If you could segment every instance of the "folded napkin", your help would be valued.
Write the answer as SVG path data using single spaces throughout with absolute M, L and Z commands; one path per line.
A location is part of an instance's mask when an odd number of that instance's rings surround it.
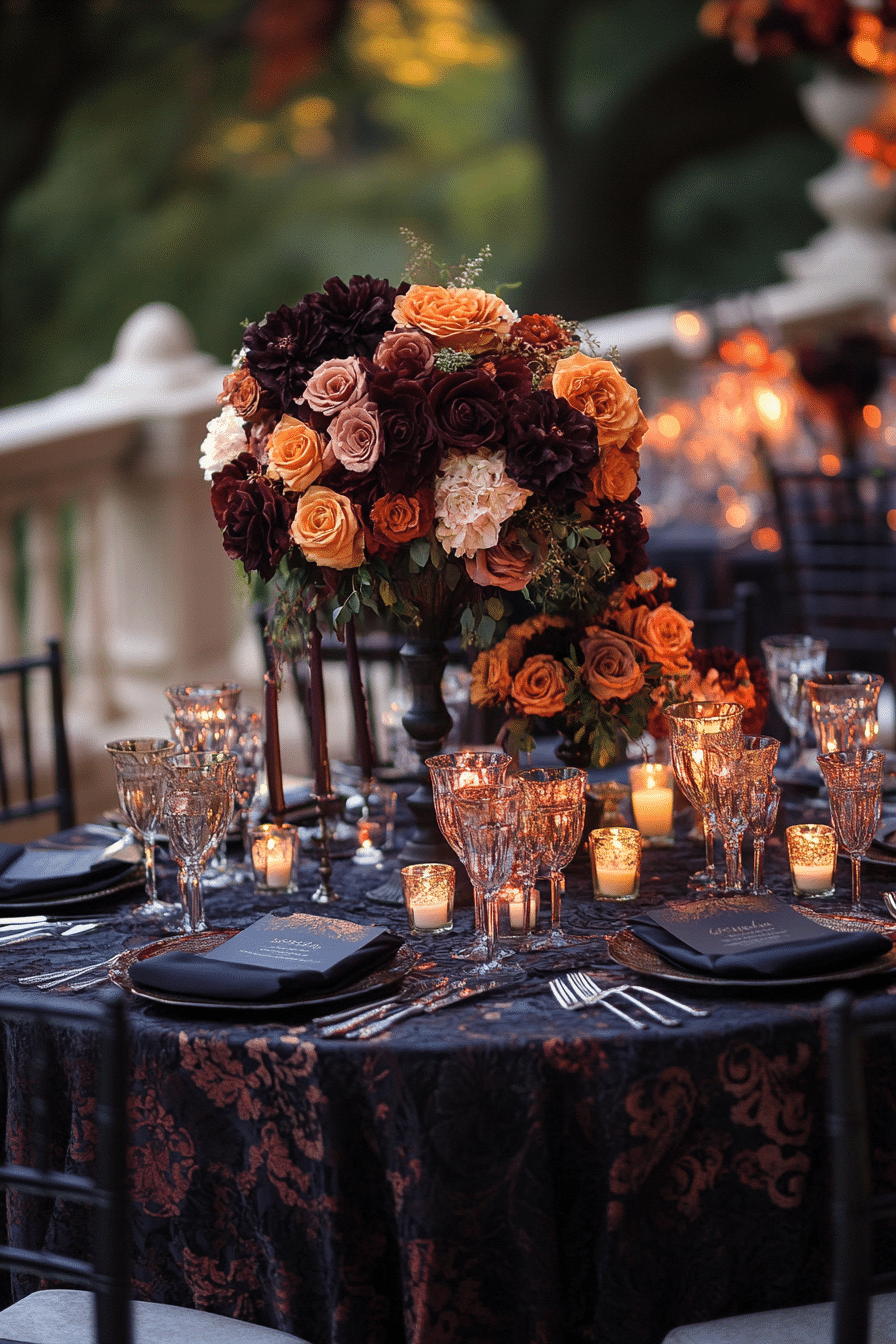
M 870 961 L 892 950 L 893 943 L 885 934 L 868 931 L 837 931 L 814 925 L 806 917 L 807 935 L 804 939 L 715 954 L 699 952 L 659 925 L 647 913 L 629 918 L 628 926 L 638 937 L 671 963 L 683 969 L 720 978 L 747 979 L 806 978 L 848 969 Z
M 0 900 L 15 900 L 49 894 L 72 896 L 89 893 L 110 884 L 132 867 L 131 861 L 103 857 L 107 846 L 36 844 L 32 846 L 0 845 Z
M 358 980 L 390 960 L 405 941 L 400 937 L 387 931 L 379 934 L 364 946 L 351 952 L 325 971 L 304 969 L 276 970 L 210 958 L 205 955 L 176 950 L 133 962 L 129 968 L 130 979 L 137 986 L 185 995 L 193 999 L 209 999 L 224 1002 L 264 1002 L 288 994 L 293 997 L 311 996 L 316 991 L 325 993 Z

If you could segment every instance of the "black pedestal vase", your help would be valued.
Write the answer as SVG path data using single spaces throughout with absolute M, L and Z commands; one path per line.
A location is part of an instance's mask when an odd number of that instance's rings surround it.
M 452 725 L 452 719 L 442 696 L 442 677 L 449 654 L 443 640 L 414 633 L 398 653 L 409 684 L 411 706 L 401 721 L 413 743 L 420 762 L 416 775 L 416 787 L 406 801 L 415 822 L 415 828 L 397 859 L 397 870 L 390 878 L 369 893 L 371 898 L 384 903 L 404 905 L 400 868 L 414 864 L 450 864 L 456 871 L 455 904 L 472 904 L 472 891 L 463 865 L 443 836 L 437 824 L 430 773 L 424 763 L 430 757 L 439 753 Z

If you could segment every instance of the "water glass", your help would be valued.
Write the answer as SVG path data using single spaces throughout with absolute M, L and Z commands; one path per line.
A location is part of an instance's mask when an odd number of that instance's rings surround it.
M 839 843 L 850 855 L 852 867 L 852 911 L 861 910 L 861 857 L 867 852 L 880 821 L 884 752 L 861 747 L 856 750 L 837 751 L 819 755 L 818 760 L 829 794 L 832 822 Z
M 820 755 L 872 746 L 878 734 L 877 705 L 883 682 L 883 676 L 859 671 L 829 672 L 806 681 L 806 694 L 810 704 L 812 722 Z
M 803 760 L 810 727 L 810 707 L 805 692 L 805 681 L 824 673 L 828 646 L 827 641 L 806 635 L 785 635 L 768 636 L 761 641 L 773 704 L 791 732 L 792 744 L 791 772 L 806 764 Z
M 165 784 L 162 762 L 177 751 L 177 744 L 166 739 L 152 738 L 115 740 L 105 745 L 111 756 L 120 809 L 128 823 L 142 842 L 144 849 L 146 901 L 132 911 L 137 916 L 155 918 L 169 916 L 177 910 L 174 904 L 160 900 L 157 894 L 155 863 L 155 842 L 161 823 Z
M 562 902 L 565 886 L 563 870 L 572 860 L 580 843 L 584 826 L 585 810 L 584 790 L 587 776 L 584 771 L 572 766 L 552 769 L 533 768 L 522 772 L 517 776 L 522 792 L 522 809 L 518 842 L 526 846 L 541 875 L 549 877 L 551 886 L 551 928 L 549 933 L 531 941 L 531 948 L 569 946 L 572 941 L 564 932 L 561 921 Z
M 206 928 L 201 880 L 202 866 L 226 833 L 233 811 L 235 760 L 228 752 L 190 752 L 172 755 L 164 760 L 165 789 L 163 819 L 172 853 L 178 863 L 183 915 L 181 930 L 185 933 L 199 932 Z
M 685 797 L 703 819 L 706 859 L 706 869 L 693 875 L 689 885 L 698 885 L 711 891 L 715 886 L 715 869 L 713 845 L 713 798 L 708 747 L 717 753 L 732 754 L 741 750 L 743 705 L 705 701 L 692 701 L 672 706 L 664 712 L 670 731 L 670 749 L 675 777 Z
M 521 795 L 516 780 L 502 784 L 465 786 L 453 790 L 453 802 L 459 825 L 463 860 L 477 897 L 481 901 L 484 916 L 486 943 L 483 960 L 478 960 L 477 972 L 482 974 L 498 969 L 503 952 L 498 947 L 497 895 L 512 872 L 518 829 Z

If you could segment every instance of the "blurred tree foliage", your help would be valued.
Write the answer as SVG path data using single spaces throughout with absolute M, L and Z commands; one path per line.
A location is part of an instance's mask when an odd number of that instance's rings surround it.
M 488 285 L 519 280 L 513 304 L 582 318 L 701 292 L 748 288 L 780 278 L 775 256 L 801 244 L 821 226 L 802 193 L 804 180 L 832 157 L 802 122 L 790 68 L 772 61 L 740 67 L 723 44 L 699 36 L 693 0 L 279 0 L 0 0 L 0 205 L 3 401 L 11 404 L 76 383 L 109 355 L 118 327 L 142 303 L 163 298 L 184 310 L 202 347 L 226 361 L 239 338 L 239 323 L 317 287 L 331 274 L 365 272 L 399 278 L 407 260 L 398 227 L 408 225 L 450 262 L 490 244 L 494 261 Z

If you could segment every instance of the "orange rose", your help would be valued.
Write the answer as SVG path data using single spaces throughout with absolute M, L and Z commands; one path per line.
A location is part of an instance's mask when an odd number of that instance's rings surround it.
M 267 444 L 268 458 L 268 474 L 283 480 L 287 488 L 296 493 L 301 493 L 319 477 L 323 468 L 325 443 L 322 435 L 303 422 L 290 416 L 284 416 L 273 431 Z
M 312 485 L 299 499 L 295 516 L 290 527 L 291 536 L 310 562 L 338 570 L 355 567 L 361 563 L 364 557 L 363 533 L 349 499 L 323 486 Z
M 664 673 L 673 674 L 688 672 L 691 666 L 692 634 L 693 623 L 666 602 L 653 609 L 641 607 L 619 612 L 614 618 L 621 627 L 644 651 L 649 661 L 660 663 Z
M 527 586 L 533 575 L 537 564 L 541 563 L 539 556 L 528 551 L 516 540 L 515 534 L 492 547 L 477 551 L 474 557 L 465 559 L 465 566 L 472 581 L 482 587 L 492 586 L 507 591 L 520 591 Z
M 471 704 L 475 707 L 492 707 L 502 704 L 510 695 L 512 684 L 512 674 L 510 666 L 510 647 L 505 639 L 491 650 L 479 654 L 473 665 L 470 692 Z
M 586 497 L 588 504 L 597 505 L 603 498 L 618 502 L 628 499 L 638 484 L 639 454 L 630 450 L 612 446 L 602 451 L 599 461 L 588 473 L 592 488 Z
M 565 706 L 566 680 L 562 664 L 548 654 L 541 654 L 527 659 L 513 680 L 511 691 L 512 700 L 521 713 L 547 718 L 562 712 Z
M 497 296 L 480 289 L 417 285 L 412 285 L 406 293 L 396 297 L 393 315 L 397 327 L 416 327 L 426 332 L 437 346 L 447 345 L 459 349 L 482 351 L 494 347 L 498 336 L 507 334 L 516 314 Z
M 417 494 L 408 498 L 399 494 L 381 496 L 372 506 L 370 514 L 374 536 L 395 546 L 428 534 L 434 521 L 434 495 L 431 489 L 422 488 Z
M 261 388 L 248 369 L 241 367 L 224 376 L 222 392 L 217 397 L 218 404 L 230 404 L 238 416 L 245 421 L 256 420 L 266 413 L 260 406 Z
M 564 398 L 572 405 L 590 416 L 597 423 L 599 446 L 639 447 L 647 426 L 646 417 L 642 414 L 636 390 L 626 380 L 611 361 L 594 358 L 578 352 L 557 362 L 552 376 L 551 387 L 555 396 Z
M 625 636 L 602 631 L 583 641 L 581 647 L 584 660 L 583 677 L 588 688 L 597 700 L 628 699 L 644 686 L 644 677 L 636 659 L 631 643 Z

